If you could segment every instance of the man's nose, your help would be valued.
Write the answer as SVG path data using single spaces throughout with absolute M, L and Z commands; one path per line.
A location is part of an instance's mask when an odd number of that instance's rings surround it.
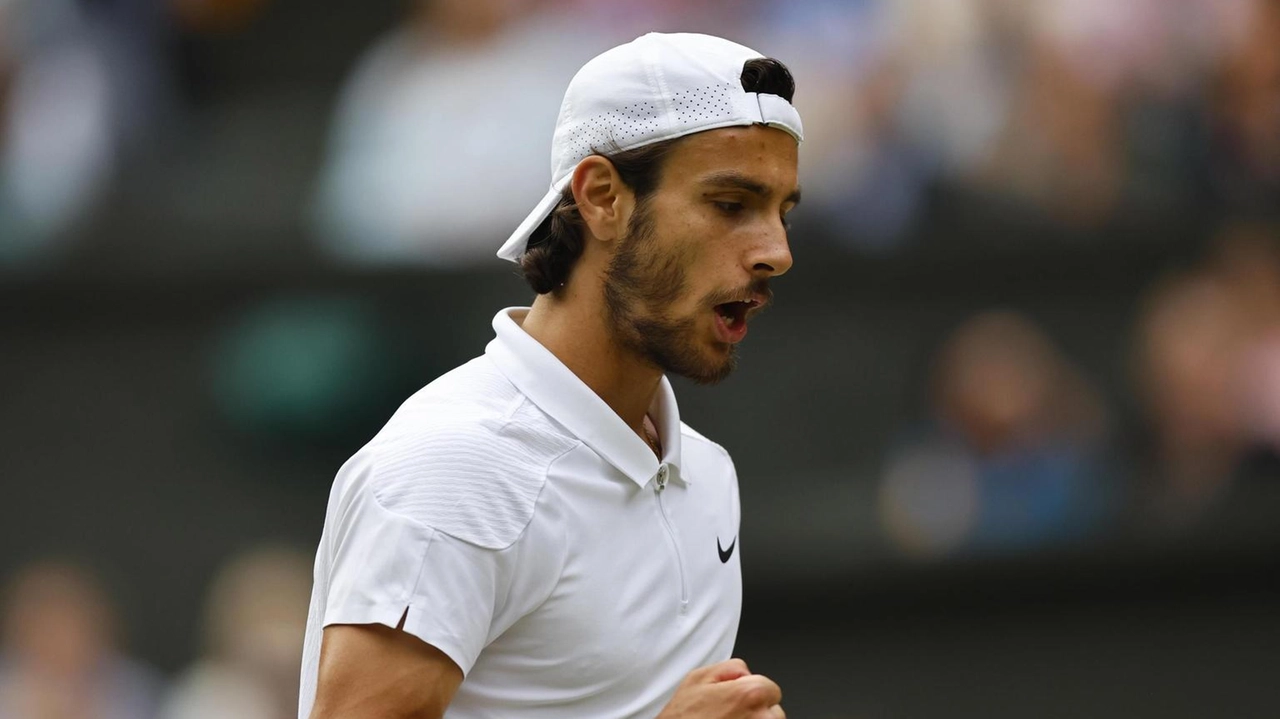
M 765 233 L 758 248 L 752 258 L 752 269 L 754 273 L 770 277 L 783 275 L 790 269 L 793 263 L 793 259 L 790 251 L 786 227 L 780 218 L 771 224 Z

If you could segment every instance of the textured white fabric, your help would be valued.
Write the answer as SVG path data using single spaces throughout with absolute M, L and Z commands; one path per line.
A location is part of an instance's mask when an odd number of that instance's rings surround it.
M 420 431 L 380 447 L 380 468 L 371 490 L 381 506 L 464 541 L 488 549 L 502 549 L 512 544 L 528 523 L 550 459 L 562 454 L 572 443 L 563 437 L 547 434 L 536 418 L 526 411 L 509 418 L 486 419 L 463 418 L 446 412 L 418 418 Z
M 453 719 L 488 717 L 652 717 L 659 713 L 681 679 L 692 669 L 730 657 L 742 603 L 739 551 L 722 560 L 720 550 L 736 545 L 739 519 L 736 473 L 725 450 L 681 425 L 673 394 L 665 380 L 651 410 L 665 450 L 661 462 L 593 392 L 518 326 L 524 310 L 501 312 L 493 323 L 498 336 L 482 356 L 433 382 L 405 403 L 378 436 L 343 466 L 334 483 L 315 566 L 315 581 L 304 651 L 299 717 L 307 718 L 314 700 L 321 638 L 325 625 L 378 623 L 394 627 L 404 616 L 404 630 L 443 650 L 466 674 L 446 717 Z
M 762 57 L 761 53 L 719 37 L 689 33 L 650 33 L 598 55 L 581 68 L 568 85 L 560 110 L 552 142 L 550 190 L 496 253 L 501 258 L 518 262 L 532 233 L 551 211 L 579 162 L 592 153 L 622 151 L 702 131 L 732 126 L 765 125 L 786 131 L 799 142 L 803 140 L 803 127 L 799 113 L 782 97 L 745 92 L 740 78 L 746 61 Z

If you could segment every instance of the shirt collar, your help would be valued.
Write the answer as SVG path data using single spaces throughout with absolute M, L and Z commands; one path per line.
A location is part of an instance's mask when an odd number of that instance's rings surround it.
M 494 317 L 493 324 L 496 336 L 487 346 L 486 354 L 512 383 L 533 403 L 576 436 L 594 451 L 642 488 L 658 474 L 659 461 L 647 444 L 591 389 L 544 346 L 519 327 L 530 308 L 505 308 Z M 663 451 L 662 464 L 668 464 L 671 477 L 687 483 L 679 468 L 681 449 L 681 426 L 674 391 L 664 375 L 649 411 L 658 432 Z

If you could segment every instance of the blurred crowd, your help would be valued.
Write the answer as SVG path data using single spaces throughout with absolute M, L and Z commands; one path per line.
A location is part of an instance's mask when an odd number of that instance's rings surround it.
M 0 638 L 0 716 L 11 719 L 290 719 L 296 716 L 301 650 L 311 586 L 310 563 L 305 555 L 283 547 L 260 547 L 229 559 L 212 581 L 204 611 L 202 647 L 193 663 L 171 679 L 129 655 L 123 623 L 105 583 L 93 570 L 69 560 L 39 560 L 19 570 L 9 583 L 2 606 L 3 634 Z
M 942 193 L 1043 217 L 1065 226 L 1095 228 L 1128 216 L 1186 209 L 1274 216 L 1280 195 L 1280 2 L 1269 0 L 767 0 L 700 2 L 607 0 L 410 0 L 401 22 L 358 57 L 338 97 L 311 190 L 293 211 L 319 251 L 341 261 L 457 266 L 491 261 L 491 249 L 549 183 L 549 141 L 564 86 L 585 58 L 649 29 L 709 31 L 740 40 L 787 62 L 801 80 L 797 101 L 808 129 L 802 160 L 808 218 L 830 226 L 829 239 L 868 252 L 901 248 Z M 201 42 L 248 32 L 273 9 L 273 0 L 0 0 L 0 266 L 56 256 L 65 239 L 90 215 L 122 165 L 168 136 L 181 145 L 183 118 L 200 112 Z M 318 52 L 302 38 L 282 38 L 300 53 Z
M 996 309 L 967 319 L 945 339 L 933 362 L 927 415 L 889 455 L 881 482 L 879 510 L 886 536 L 907 554 L 925 558 L 972 554 L 1017 554 L 1118 537 L 1169 539 L 1221 519 L 1221 512 L 1263 499 L 1272 512 L 1280 485 L 1280 228 L 1249 223 L 1226 224 L 1202 263 L 1164 278 L 1148 290 L 1138 316 L 1129 355 L 1131 397 L 1140 407 L 1134 427 L 1121 426 L 1119 409 L 1025 313 Z

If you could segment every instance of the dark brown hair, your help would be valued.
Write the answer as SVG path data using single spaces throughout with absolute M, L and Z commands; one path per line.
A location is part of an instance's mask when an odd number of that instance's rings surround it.
M 571 187 L 566 187 L 557 205 L 531 235 L 520 263 L 523 276 L 537 294 L 555 293 L 566 282 L 584 247 L 583 221 L 574 200 Z M 593 150 L 613 164 L 622 180 L 635 194 L 637 205 L 642 204 L 658 187 L 666 157 L 682 138 L 675 138 L 628 150 L 609 153 Z M 784 64 L 772 58 L 759 58 L 746 61 L 741 77 L 744 91 L 778 95 L 791 102 L 795 91 L 794 79 Z

